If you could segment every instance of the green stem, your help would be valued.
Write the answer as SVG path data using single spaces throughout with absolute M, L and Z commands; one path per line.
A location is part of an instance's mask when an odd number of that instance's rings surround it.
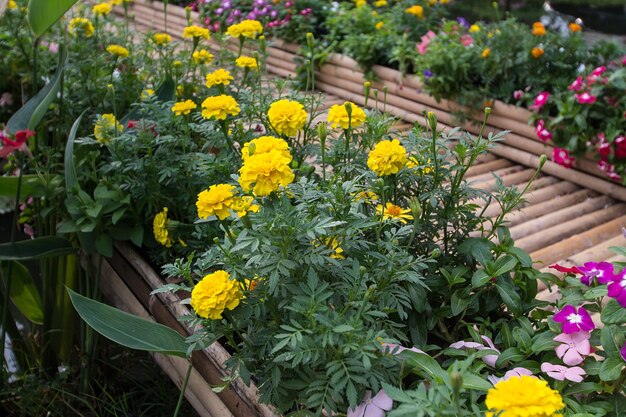
M 177 404 L 174 412 L 173 417 L 177 417 L 179 413 L 182 403 L 188 382 L 189 381 L 191 372 L 193 368 L 193 367 L 191 360 L 184 380 L 183 381 L 183 385 L 182 385 Z

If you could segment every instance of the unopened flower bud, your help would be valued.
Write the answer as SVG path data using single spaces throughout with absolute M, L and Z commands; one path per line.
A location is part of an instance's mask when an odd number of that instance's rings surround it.
M 352 113 L 352 107 L 351 103 L 346 103 L 345 106 L 346 111 L 348 116 L 350 117 Z
M 486 108 L 485 106 L 484 112 L 486 117 L 489 117 L 490 113 L 491 115 L 492 109 L 492 108 L 488 106 Z
M 248 145 L 248 154 L 250 157 L 253 156 L 256 150 L 256 145 L 252 142 L 251 141 Z
M 437 118 L 434 112 L 430 111 L 428 112 L 427 113 L 427 118 L 429 126 L 430 127 L 432 131 L 436 131 L 437 125 Z
M 325 123 L 319 123 L 317 126 L 318 133 L 322 147 L 324 147 L 327 137 L 328 132 L 327 131 L 327 124 Z
M 421 216 L 422 212 L 421 206 L 417 198 L 414 198 L 409 201 L 409 206 L 412 212 L 412 214 L 415 220 L 416 220 Z
M 439 248 L 436 248 L 431 252 L 430 257 L 431 259 L 435 259 L 439 257 L 441 254 L 441 250 Z
M 451 383 L 452 387 L 455 392 L 459 392 L 462 389 L 463 385 L 463 380 L 462 376 L 459 372 L 455 371 L 453 371 L 450 376 L 451 378 Z
M 539 159 L 539 165 L 538 169 L 541 170 L 545 164 L 547 160 L 547 156 L 544 154 L 542 154 Z
M 306 36 L 307 46 L 311 49 L 313 49 L 314 45 L 314 36 L 311 32 L 307 32 Z

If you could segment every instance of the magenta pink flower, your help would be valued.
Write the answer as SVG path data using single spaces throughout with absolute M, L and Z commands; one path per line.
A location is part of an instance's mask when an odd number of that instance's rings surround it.
M 626 361 L 626 342 L 625 342 L 620 351 L 620 354 L 623 360 Z
M 546 91 L 544 91 L 540 93 L 535 97 L 533 105 L 529 106 L 531 110 L 540 110 L 548 101 L 550 97 L 550 93 Z
M 584 84 L 582 76 L 578 76 L 574 82 L 572 82 L 568 88 L 569 90 L 574 91 L 578 91 L 582 88 Z
M 355 410 L 349 408 L 347 412 L 347 417 L 383 417 L 386 415 L 385 411 L 390 411 L 393 405 L 393 400 L 381 389 L 375 397 L 371 398 L 371 391 L 367 391 L 363 401 Z
M 596 102 L 597 98 L 597 97 L 592 95 L 587 92 L 582 93 L 574 95 L 580 104 L 592 104 Z
M 565 334 L 575 333 L 581 331 L 591 331 L 596 328 L 588 312 L 582 307 L 577 309 L 573 306 L 568 304 L 552 317 L 555 322 L 562 323 L 562 329 Z
M 545 361 L 541 366 L 541 371 L 545 373 L 551 377 L 556 380 L 562 381 L 567 380 L 574 382 L 582 382 L 584 378 L 582 377 L 587 374 L 582 368 L 577 366 L 569 368 L 561 365 L 554 365 Z
M 626 308 L 626 268 L 614 277 L 612 282 L 608 286 L 608 296 L 616 299 L 620 305 Z
M 567 149 L 555 147 L 553 150 L 552 160 L 556 163 L 564 167 L 569 168 L 573 166 L 575 162 L 575 158 L 570 156 L 570 155 Z
M 432 31 L 428 31 L 426 34 L 421 37 L 421 42 L 415 46 L 417 49 L 419 54 L 423 55 L 426 53 L 429 43 L 430 45 L 431 40 L 435 38 L 436 34 Z
M 577 269 L 582 273 L 581 280 L 582 283 L 588 286 L 592 284 L 592 282 L 595 278 L 599 284 L 605 284 L 613 280 L 614 276 L 614 268 L 612 264 L 607 262 L 587 262 L 582 266 L 578 266 Z
M 28 129 L 24 130 L 17 131 L 12 140 L 8 135 L 3 132 L 0 132 L 0 141 L 3 145 L 0 149 L 0 158 L 5 158 L 14 151 L 19 150 L 23 152 L 29 153 L 28 147 L 26 141 L 31 137 L 35 135 L 34 131 Z
M 595 68 L 591 73 L 592 76 L 598 77 L 602 75 L 606 70 L 606 66 L 602 66 Z
M 621 159 L 626 157 L 626 138 L 624 135 L 620 135 L 615 138 L 615 139 L 613 143 L 614 147 L 614 151 L 615 157 L 619 158 Z
M 524 94 L 524 91 L 522 90 L 517 90 L 513 92 L 513 97 L 515 100 L 519 100 L 523 98 Z
M 466 47 L 470 46 L 474 43 L 474 39 L 470 35 L 466 34 L 460 37 L 460 42 Z
M 553 339 L 554 341 L 561 342 L 561 345 L 557 346 L 555 350 L 558 357 L 563 360 L 564 363 L 569 366 L 577 365 L 583 362 L 585 356 L 589 355 L 591 351 L 591 346 L 589 340 L 590 336 L 589 332 L 580 331 L 575 333 L 569 334 L 564 333 L 559 335 Z
M 13 103 L 13 97 L 11 93 L 9 92 L 4 92 L 0 97 L 0 107 L 4 107 L 11 106 Z
M 501 378 L 491 375 L 486 378 L 494 385 L 500 381 L 504 381 L 512 377 L 529 376 L 533 376 L 532 371 L 522 367 L 516 367 L 504 373 L 506 374 Z
M 552 139 L 553 137 L 551 132 L 547 129 L 546 129 L 544 120 L 540 119 L 540 121 L 539 119 L 535 128 L 536 134 L 539 140 L 546 142 Z

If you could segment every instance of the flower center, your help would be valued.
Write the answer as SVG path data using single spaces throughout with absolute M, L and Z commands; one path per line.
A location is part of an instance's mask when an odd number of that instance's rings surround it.
M 401 215 L 401 209 L 400 207 L 395 205 L 392 205 L 387 208 L 388 215 L 396 217 Z
M 581 315 L 575 313 L 571 313 L 567 318 L 568 321 L 573 324 L 578 324 L 582 322 L 582 319 Z

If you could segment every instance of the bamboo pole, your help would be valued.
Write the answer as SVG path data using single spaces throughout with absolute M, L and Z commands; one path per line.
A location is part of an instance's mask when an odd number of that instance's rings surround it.
M 482 175 L 488 173 L 505 168 L 511 167 L 514 164 L 510 161 L 505 159 L 497 159 L 484 163 L 475 165 L 470 168 L 466 173 L 465 178 L 469 180 L 474 180 L 474 178 Z

